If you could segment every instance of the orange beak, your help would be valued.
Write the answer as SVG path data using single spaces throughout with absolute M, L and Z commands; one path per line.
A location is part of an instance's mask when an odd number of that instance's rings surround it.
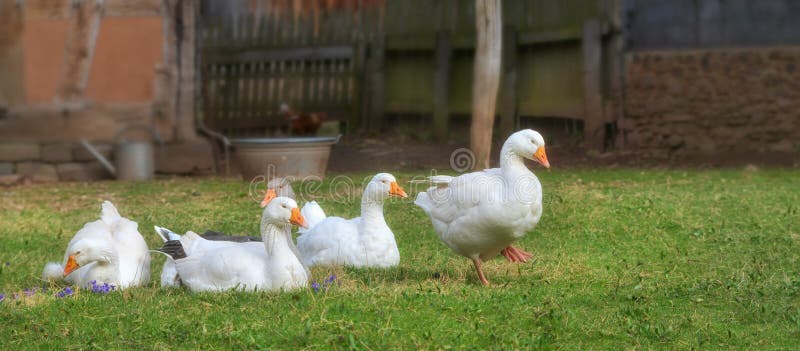
M 266 191 L 264 198 L 260 204 L 261 209 L 262 208 L 267 206 L 271 200 L 277 197 L 276 191 L 271 188 Z
M 541 164 L 546 168 L 550 168 L 550 165 L 545 152 L 545 148 L 546 147 L 542 146 L 533 154 L 535 160 Z
M 308 226 L 304 218 L 301 214 L 299 209 L 294 207 L 291 211 L 290 223 L 296 225 L 297 225 L 303 228 L 308 228 Z
M 70 255 L 66 264 L 64 268 L 64 276 L 68 275 L 74 271 L 79 268 L 79 266 L 76 261 L 74 255 Z
M 408 196 L 404 190 L 399 186 L 397 182 L 392 182 L 390 185 L 390 192 L 389 190 L 390 195 L 393 195 L 398 196 L 403 198 L 407 198 Z

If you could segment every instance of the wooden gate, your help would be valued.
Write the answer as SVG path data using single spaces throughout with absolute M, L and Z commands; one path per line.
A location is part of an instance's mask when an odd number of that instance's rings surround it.
M 289 121 L 280 111 L 280 105 L 284 102 L 299 112 L 326 112 L 329 120 L 336 120 L 348 128 L 354 128 L 358 123 L 362 109 L 361 92 L 363 88 L 366 33 L 376 32 L 367 29 L 379 24 L 372 12 L 380 11 L 380 2 L 353 2 L 340 3 L 336 2 L 252 1 L 219 1 L 205 0 L 201 4 L 197 31 L 198 35 L 199 71 L 201 90 L 199 112 L 206 125 L 215 130 L 229 136 L 266 136 L 285 133 Z

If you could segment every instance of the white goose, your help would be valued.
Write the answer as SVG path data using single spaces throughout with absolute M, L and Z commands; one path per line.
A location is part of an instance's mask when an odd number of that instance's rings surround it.
M 407 197 L 406 193 L 397 183 L 395 177 L 387 173 L 380 173 L 373 177 L 366 187 L 362 196 L 361 207 L 361 216 L 353 219 L 346 219 L 338 217 L 328 217 L 312 226 L 307 230 L 300 230 L 300 235 L 297 239 L 298 247 L 302 258 L 308 266 L 321 265 L 345 265 L 357 267 L 385 267 L 396 266 L 399 262 L 400 257 L 394 235 L 384 220 L 383 209 L 384 201 L 391 195 L 403 197 Z
M 542 215 L 542 189 L 539 180 L 524 164 L 524 158 L 535 160 L 549 169 L 544 140 L 538 132 L 527 129 L 512 134 L 503 145 L 500 154 L 500 167 L 461 175 L 457 177 L 443 176 L 429 177 L 434 186 L 419 194 L 414 202 L 430 216 L 434 229 L 444 243 L 457 253 L 472 260 L 480 280 L 485 285 L 489 285 L 481 267 L 483 261 L 490 259 L 501 253 L 511 262 L 524 262 L 531 257 L 530 253 L 514 248 L 511 244 L 534 228 Z
M 185 253 L 182 249 L 181 241 L 168 241 L 162 249 L 174 260 L 176 269 L 183 285 L 193 292 L 204 291 L 221 291 L 236 289 L 251 291 L 256 290 L 288 290 L 305 287 L 310 275 L 307 269 L 302 263 L 291 243 L 291 224 L 305 226 L 305 222 L 294 200 L 282 196 L 272 200 L 265 208 L 262 216 L 261 227 L 262 243 L 242 243 L 224 242 L 219 247 L 207 250 L 194 251 L 190 248 Z
M 150 257 L 146 242 L 138 231 L 137 223 L 121 216 L 111 202 L 103 201 L 100 220 L 87 223 L 74 236 L 70 241 L 67 247 L 62 264 L 52 262 L 45 265 L 43 276 L 45 280 L 63 280 L 70 284 L 86 287 L 93 281 L 114 285 L 120 288 L 145 284 L 149 281 L 150 273 Z
M 155 226 L 155 230 L 164 242 L 171 240 L 180 240 L 187 255 L 196 255 L 210 250 L 220 248 L 235 243 L 242 243 L 254 245 L 258 248 L 262 247 L 261 238 L 241 235 L 228 235 L 223 233 L 208 231 L 202 235 L 189 231 L 182 236 L 166 228 Z M 260 204 L 262 208 L 267 206 L 275 197 L 286 197 L 294 199 L 295 194 L 288 178 L 274 178 L 268 183 L 265 195 Z M 163 266 L 160 279 L 162 287 L 177 287 L 182 284 L 173 260 L 167 260 Z M 301 210 L 301 214 L 309 225 L 318 223 L 326 217 L 324 210 L 314 201 L 305 204 Z M 288 238 L 292 248 L 296 249 L 290 235 Z
M 166 228 L 155 226 L 155 230 L 165 243 L 169 241 L 179 241 L 187 256 L 201 256 L 210 251 L 224 247 L 240 245 L 251 246 L 254 248 L 263 248 L 263 243 L 259 241 L 248 241 L 240 242 L 229 240 L 216 239 L 212 240 L 207 239 L 195 232 L 189 231 L 182 235 L 177 234 Z M 181 278 L 179 274 L 174 260 L 166 260 L 163 266 L 160 278 L 161 283 L 161 287 L 178 287 L 182 285 Z M 221 237 L 215 234 L 215 238 Z M 243 236 L 235 236 L 238 238 Z

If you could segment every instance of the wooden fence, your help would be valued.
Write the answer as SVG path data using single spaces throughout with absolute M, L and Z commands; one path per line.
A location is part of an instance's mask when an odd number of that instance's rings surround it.
M 198 46 L 202 89 L 201 114 L 207 124 L 227 133 L 263 133 L 283 123 L 277 112 L 281 100 L 296 105 L 298 110 L 325 110 L 338 111 L 350 130 L 383 130 L 385 114 L 417 114 L 430 116 L 435 136 L 446 139 L 451 115 L 469 115 L 471 100 L 472 52 L 474 48 L 474 0 L 390 0 L 310 1 L 262 0 L 222 2 L 207 0 L 202 3 L 198 24 Z M 503 74 L 498 103 L 502 134 L 516 127 L 520 116 L 560 117 L 587 121 L 587 126 L 601 125 L 611 118 L 606 114 L 605 97 L 617 87 L 614 61 L 603 58 L 607 34 L 612 33 L 615 0 L 508 0 L 503 2 L 504 30 L 504 51 Z
M 294 2 L 286 1 L 204 1 L 201 6 L 198 28 L 198 44 L 202 93 L 200 113 L 208 126 L 228 135 L 268 135 L 286 126 L 287 120 L 279 111 L 280 104 L 285 103 L 300 111 L 325 111 L 330 118 L 341 121 L 351 129 L 356 128 L 362 108 L 361 100 L 364 71 L 364 44 L 380 24 L 376 12 L 380 8 L 361 6 L 324 7 L 321 2 L 312 2 L 309 8 L 293 8 Z

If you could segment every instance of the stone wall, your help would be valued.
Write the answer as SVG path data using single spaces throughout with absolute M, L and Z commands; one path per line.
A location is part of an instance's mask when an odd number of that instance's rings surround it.
M 1 142 L 0 147 L 0 184 L 6 185 L 26 181 L 40 182 L 63 181 L 86 181 L 106 179 L 112 179 L 111 174 L 85 150 L 79 144 L 62 142 L 48 143 L 22 142 Z M 96 145 L 101 154 L 109 158 L 111 155 L 111 146 L 107 144 Z
M 83 146 L 76 142 L 42 142 L 20 141 L 0 141 L 0 185 L 9 185 L 26 182 L 91 181 L 113 179 L 112 174 L 101 165 Z M 171 143 L 156 145 L 154 153 L 154 165 L 156 173 L 165 174 L 210 174 L 214 168 L 211 145 L 203 140 L 192 143 Z M 113 163 L 113 144 L 92 142 L 93 146 L 107 159 Z
M 779 48 L 747 48 L 703 50 L 634 52 L 626 55 L 626 76 L 625 115 L 620 124 L 625 148 L 640 151 L 650 150 L 677 153 L 720 154 L 728 151 L 745 152 L 796 152 L 800 145 L 800 47 L 783 47 Z

